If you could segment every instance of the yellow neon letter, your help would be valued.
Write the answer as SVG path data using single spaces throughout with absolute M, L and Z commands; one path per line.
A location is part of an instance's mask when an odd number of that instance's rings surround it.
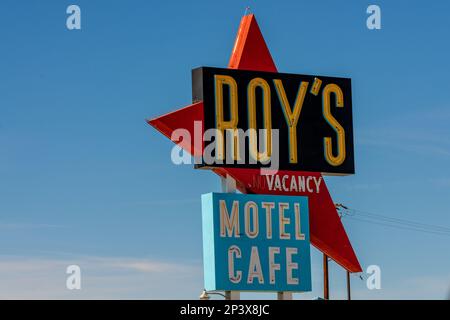
M 289 127 L 289 145 L 290 163 L 298 163 L 297 150 L 297 125 L 302 108 L 305 96 L 309 83 L 302 81 L 299 87 L 293 110 L 291 108 L 288 100 L 281 80 L 277 79 L 273 79 L 275 86 L 287 123 Z
M 224 130 L 228 129 L 235 130 L 237 129 L 238 119 L 238 94 L 236 81 L 231 76 L 221 75 L 214 75 L 215 83 L 215 99 L 216 121 L 216 127 L 220 134 L 220 136 L 216 138 L 216 160 L 224 160 L 224 147 L 223 143 L 224 135 Z M 229 87 L 230 97 L 230 120 L 226 122 L 223 118 L 223 86 L 226 85 Z M 234 135 L 233 147 L 233 156 L 234 160 L 238 160 L 238 139 L 237 135 Z
M 330 109 L 330 97 L 333 92 L 335 94 L 336 102 L 336 106 L 341 108 L 344 107 L 344 98 L 343 93 L 340 87 L 335 84 L 328 84 L 323 90 L 323 115 L 329 124 L 335 131 L 337 135 L 337 155 L 335 156 L 333 155 L 332 146 L 332 137 L 324 137 L 324 149 L 325 157 L 327 161 L 330 165 L 337 166 L 341 165 L 344 161 L 346 157 L 345 132 L 343 128 L 337 120 L 332 116 Z
M 259 161 L 264 162 L 270 160 L 272 149 L 272 143 L 271 139 L 272 135 L 271 106 L 271 96 L 270 87 L 264 79 L 260 78 L 253 78 L 248 85 L 248 104 L 249 128 L 251 131 L 249 138 L 250 143 L 250 152 L 253 158 Z M 259 153 L 257 148 L 256 137 L 257 128 L 256 127 L 256 89 L 258 87 L 262 89 L 263 99 L 263 108 L 264 128 L 266 133 L 265 138 L 266 143 L 264 153 Z

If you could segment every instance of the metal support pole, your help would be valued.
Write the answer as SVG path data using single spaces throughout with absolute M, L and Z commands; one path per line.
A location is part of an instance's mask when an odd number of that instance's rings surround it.
M 351 300 L 351 294 L 350 279 L 350 273 L 351 272 L 347 271 L 347 299 L 350 300 Z
M 277 292 L 277 300 L 293 300 L 293 297 L 292 292 Z
M 238 291 L 225 291 L 225 300 L 240 300 L 240 292 Z
M 329 300 L 329 287 L 328 268 L 328 259 L 327 255 L 323 254 L 323 265 L 324 283 L 324 298 L 325 300 Z

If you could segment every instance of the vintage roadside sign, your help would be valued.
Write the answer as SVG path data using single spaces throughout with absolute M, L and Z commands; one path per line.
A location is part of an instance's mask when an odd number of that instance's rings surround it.
M 286 291 L 299 292 L 311 290 L 311 271 L 308 208 L 307 197 L 231 194 L 233 193 L 209 193 L 202 196 L 203 253 L 205 286 L 205 290 L 266 291 Z
M 362 272 L 361 267 L 337 212 L 325 182 L 322 178 L 321 172 L 313 172 L 293 170 L 280 170 L 276 176 L 263 176 L 259 168 L 234 168 L 222 166 L 213 168 L 213 172 L 224 178 L 231 177 L 236 180 L 237 187 L 241 192 L 250 194 L 254 193 L 299 196 L 309 196 L 310 236 L 311 244 L 350 272 Z M 194 93 L 194 99 L 193 103 L 177 110 L 147 121 L 152 126 L 192 155 L 196 157 L 201 157 L 203 153 L 202 143 L 203 129 L 205 110 L 203 101 L 198 101 Z M 250 13 L 242 18 L 228 65 L 229 70 L 250 70 L 277 73 L 277 68 L 266 44 L 254 15 Z M 191 139 L 174 138 L 174 133 L 179 129 L 183 129 L 190 134 Z M 336 132 L 330 131 L 331 142 L 333 155 L 337 156 L 336 141 Z M 336 120 L 341 121 L 338 114 L 342 108 L 334 106 L 333 96 L 331 102 L 332 116 L 336 115 Z M 295 103 L 295 97 L 286 92 L 290 103 Z M 224 108 L 224 120 L 230 119 L 226 108 Z M 195 132 L 200 123 L 200 134 L 196 136 Z M 305 183 L 303 188 L 301 177 L 305 177 Z M 225 85 L 224 92 L 226 98 L 228 90 Z M 256 123 L 261 129 L 261 119 Z M 300 113 L 299 122 L 303 122 Z M 302 154 L 297 153 L 299 160 Z M 292 181 L 298 182 L 295 186 Z M 311 95 L 309 90 L 306 95 Z M 321 76 L 315 76 L 322 80 Z M 223 106 L 227 106 L 225 100 Z M 350 153 L 346 148 L 346 154 Z M 299 149 L 303 148 L 300 144 Z M 318 187 L 313 186 L 317 183 Z
M 281 170 L 321 172 L 332 174 L 354 174 L 351 83 L 351 79 L 344 78 L 229 69 L 203 67 L 192 70 L 193 101 L 203 101 L 204 123 L 204 130 L 217 129 L 217 134 L 214 140 L 204 142 L 205 151 L 213 143 L 213 157 L 207 158 L 208 154 L 203 153 L 201 166 L 244 168 L 274 167 Z M 262 128 L 267 137 L 258 134 Z M 279 135 L 273 134 L 276 129 Z M 254 136 L 249 129 L 253 130 Z

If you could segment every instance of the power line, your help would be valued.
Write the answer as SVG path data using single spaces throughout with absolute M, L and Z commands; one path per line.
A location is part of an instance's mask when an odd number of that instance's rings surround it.
M 412 231 L 421 232 L 438 235 L 450 236 L 450 228 L 417 222 L 411 220 L 395 218 L 384 215 L 374 213 L 355 209 L 347 207 L 341 204 L 336 204 L 336 209 L 337 207 L 342 219 L 343 217 L 362 222 L 368 223 L 400 229 Z
M 450 232 L 450 228 L 446 227 L 438 226 L 435 225 L 422 223 L 410 220 L 396 218 L 390 217 L 384 215 L 372 213 L 370 212 L 353 209 L 349 209 L 349 211 L 353 211 L 356 213 L 354 214 L 365 216 L 373 219 L 377 219 L 395 223 L 403 224 L 408 225 L 414 227 L 429 229 L 432 229 L 438 231 L 446 232 Z
M 446 232 L 442 232 L 429 230 L 415 228 L 404 226 L 391 224 L 379 222 L 377 221 L 368 220 L 351 216 L 347 218 L 354 220 L 373 224 L 395 228 L 405 230 L 421 232 L 439 235 L 450 236 L 450 233 Z

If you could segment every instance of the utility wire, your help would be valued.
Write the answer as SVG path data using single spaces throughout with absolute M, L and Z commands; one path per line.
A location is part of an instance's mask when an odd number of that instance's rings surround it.
M 430 229 L 443 232 L 450 232 L 450 228 L 446 227 L 438 226 L 429 224 L 421 223 L 409 220 L 389 217 L 384 215 L 377 214 L 365 211 L 358 210 L 354 209 L 349 209 L 349 215 L 352 215 L 352 210 L 356 215 L 365 216 L 372 219 L 377 219 L 389 222 L 407 225 L 413 227 L 423 228 L 426 229 Z
M 423 232 L 432 234 L 450 236 L 450 233 L 446 232 L 442 232 L 415 228 L 399 225 L 390 224 L 381 222 L 363 219 L 350 216 L 352 217 L 347 217 L 350 219 L 368 223 L 384 226 L 400 229 L 414 231 Z
M 450 228 L 417 222 L 415 221 L 405 219 L 393 218 L 388 216 L 365 211 L 349 208 L 341 204 L 337 204 L 336 206 L 342 218 L 346 218 L 351 219 L 357 221 L 368 223 L 400 229 L 421 232 L 439 235 L 450 236 Z

